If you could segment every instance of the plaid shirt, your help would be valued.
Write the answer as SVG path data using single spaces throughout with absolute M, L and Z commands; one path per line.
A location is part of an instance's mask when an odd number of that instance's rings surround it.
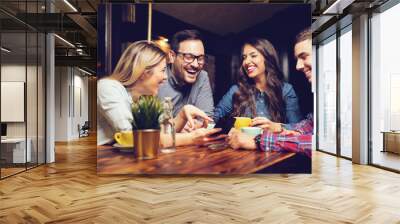
M 284 129 L 295 131 L 301 133 L 298 135 L 292 134 L 286 135 L 278 133 L 274 133 L 266 131 L 262 134 L 260 141 L 260 146 L 261 150 L 266 151 L 286 151 L 305 154 L 307 156 L 311 158 L 312 143 L 313 125 L 313 115 L 309 114 L 306 119 L 294 124 L 286 124 Z
M 292 130 L 300 133 L 301 134 L 313 134 L 313 126 L 314 128 L 313 121 L 313 114 L 311 113 L 306 116 L 306 119 L 303 120 L 297 123 L 289 124 L 284 124 L 284 128 L 288 130 Z

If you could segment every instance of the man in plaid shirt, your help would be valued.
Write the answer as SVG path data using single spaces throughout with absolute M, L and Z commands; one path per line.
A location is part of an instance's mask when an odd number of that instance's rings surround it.
M 290 124 L 281 124 L 272 122 L 265 118 L 257 118 L 253 119 L 252 125 L 264 128 L 263 134 L 259 135 L 254 138 L 234 129 L 229 134 L 228 140 L 231 147 L 235 149 L 239 148 L 252 150 L 256 149 L 264 151 L 289 151 L 303 154 L 309 157 L 311 157 L 313 127 L 313 114 L 308 114 L 306 118 L 298 123 Z M 304 73 L 304 74 L 311 84 L 312 80 L 312 37 L 310 29 L 309 27 L 297 35 L 295 46 L 295 56 L 297 60 L 296 69 Z
M 282 150 L 300 153 L 304 154 L 309 157 L 311 157 L 312 140 L 313 130 L 313 118 L 312 114 L 308 114 L 306 119 L 298 123 L 284 125 L 284 129 L 279 133 L 269 131 L 265 131 L 259 140 L 260 150 L 271 151 L 278 151 Z

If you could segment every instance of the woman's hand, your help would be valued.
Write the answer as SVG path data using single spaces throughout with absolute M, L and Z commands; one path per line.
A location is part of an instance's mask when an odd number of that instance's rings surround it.
M 226 138 L 226 135 L 211 136 L 221 131 L 223 129 L 219 128 L 211 129 L 200 128 L 195 130 L 190 133 L 191 139 L 191 143 L 194 145 L 203 145 L 206 143 L 212 142 Z
M 275 133 L 279 132 L 278 133 L 283 131 L 282 124 L 280 123 L 273 122 L 268 119 L 264 117 L 257 117 L 253 119 L 252 120 L 251 126 L 253 126 L 261 128 L 265 130 Z
M 241 132 L 241 131 L 232 128 L 228 135 L 228 142 L 232 149 L 242 149 L 253 150 L 257 149 L 257 147 L 255 141 L 253 137 Z
M 208 121 L 204 120 L 200 121 L 202 120 L 194 119 L 194 127 L 191 127 L 189 122 L 187 122 L 182 130 L 182 132 L 184 132 L 188 133 L 200 128 L 205 128 L 209 125 L 207 125 Z
M 283 129 L 283 130 L 280 134 L 285 136 L 288 135 L 300 135 L 301 133 L 296 131 Z
M 176 118 L 175 117 L 176 130 L 179 132 L 184 127 L 187 122 L 188 124 L 188 130 L 192 130 L 196 128 L 196 121 L 195 123 L 196 118 L 202 119 L 203 121 L 203 127 L 206 127 L 209 121 L 213 121 L 211 118 L 206 115 L 203 111 L 196 107 L 192 105 L 185 105 L 178 114 Z

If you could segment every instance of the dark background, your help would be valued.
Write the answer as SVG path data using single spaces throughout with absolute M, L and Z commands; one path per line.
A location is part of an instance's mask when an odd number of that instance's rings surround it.
M 175 32 L 186 29 L 196 29 L 200 31 L 205 39 L 206 54 L 215 58 L 212 67 L 213 71 L 209 71 L 214 93 L 214 101 L 216 105 L 221 98 L 236 81 L 237 73 L 240 63 L 239 59 L 241 42 L 248 37 L 259 37 L 268 39 L 279 52 L 283 71 L 286 77 L 286 81 L 292 84 L 299 98 L 301 109 L 304 115 L 313 111 L 313 101 L 311 86 L 302 73 L 295 70 L 296 62 L 293 52 L 294 37 L 303 29 L 311 25 L 311 9 L 309 4 L 265 4 L 261 3 L 233 4 L 168 4 L 153 4 L 152 23 L 152 39 L 157 39 L 160 35 L 170 40 Z M 110 74 L 127 44 L 139 40 L 147 39 L 148 15 L 148 4 L 118 4 L 106 5 L 99 5 L 98 14 L 98 45 L 97 74 L 99 78 Z M 106 22 L 110 22 L 109 26 L 111 33 L 111 45 L 106 42 Z M 132 9 L 129 14 L 129 7 L 134 8 L 134 21 L 127 21 L 127 15 L 132 15 Z M 193 8 L 200 9 L 190 14 Z M 248 21 L 252 19 L 257 20 L 252 23 Z M 247 21 L 247 24 L 243 25 L 243 21 Z

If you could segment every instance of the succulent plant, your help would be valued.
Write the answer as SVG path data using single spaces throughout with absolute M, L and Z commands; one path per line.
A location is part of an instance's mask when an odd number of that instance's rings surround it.
M 159 118 L 163 111 L 161 101 L 157 97 L 153 96 L 141 96 L 138 101 L 137 101 L 132 104 L 132 110 L 133 120 L 132 124 L 133 126 L 133 130 L 154 129 L 160 129 Z

